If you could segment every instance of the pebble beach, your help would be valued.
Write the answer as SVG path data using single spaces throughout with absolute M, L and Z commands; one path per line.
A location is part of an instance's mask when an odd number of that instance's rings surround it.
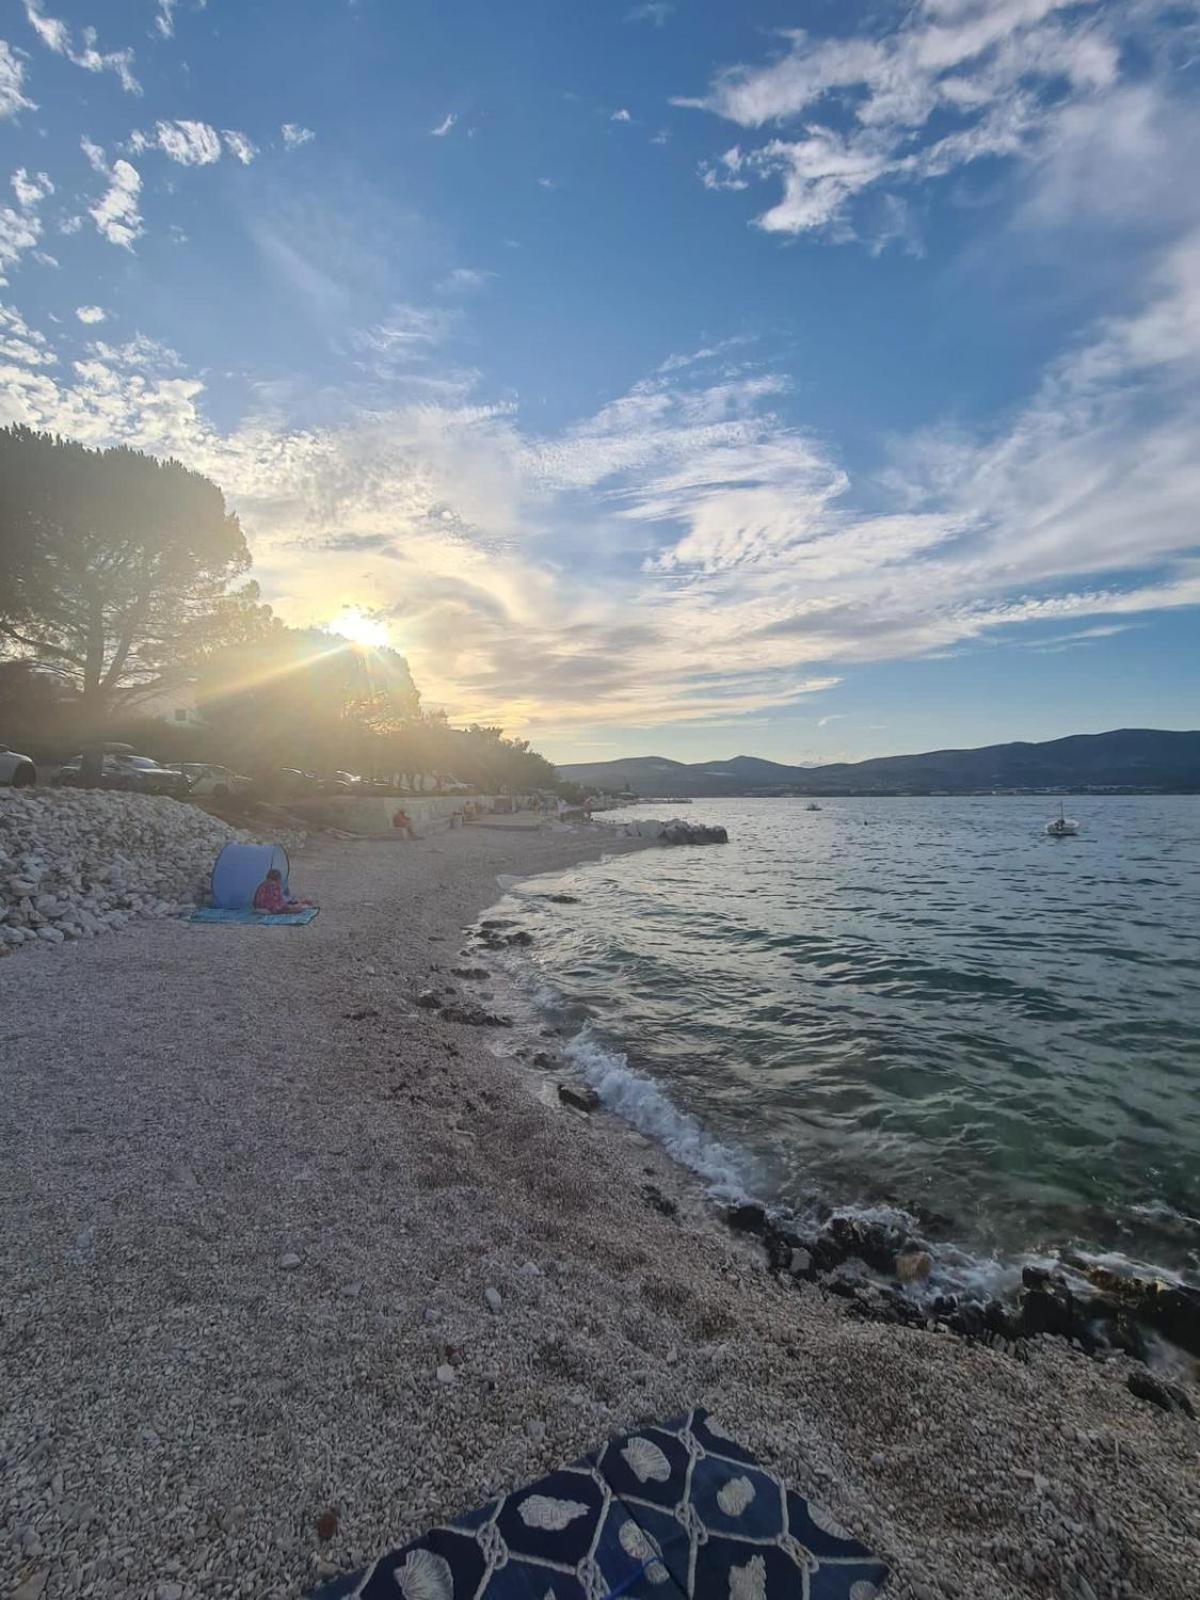
M 592 828 L 477 828 L 411 842 L 316 839 L 293 863 L 293 887 L 323 906 L 308 928 L 208 927 L 154 914 L 99 938 L 35 939 L 0 962 L 0 1365 L 0 1592 L 26 1600 L 84 1597 L 296 1596 L 497 1491 L 516 1487 L 632 1424 L 701 1406 L 891 1565 L 894 1600 L 1193 1600 L 1200 1583 L 1200 1425 L 1131 1394 L 1127 1357 L 1091 1358 L 1058 1338 L 1027 1341 L 1024 1358 L 952 1335 L 867 1321 L 818 1285 L 781 1283 L 754 1240 L 729 1231 L 695 1183 L 650 1142 L 612 1118 L 562 1105 L 550 1074 L 496 1056 L 492 1031 L 417 1003 L 428 988 L 453 989 L 467 930 L 498 897 L 497 877 L 555 871 L 608 851 L 641 846 Z

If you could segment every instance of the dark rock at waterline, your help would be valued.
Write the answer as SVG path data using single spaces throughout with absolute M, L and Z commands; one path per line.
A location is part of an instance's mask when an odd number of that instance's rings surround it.
M 829 1293 L 848 1300 L 859 1300 L 859 1290 L 857 1286 L 844 1279 L 832 1278 L 825 1283 L 824 1287 Z
M 1192 1355 L 1200 1356 L 1200 1290 L 1187 1286 L 1122 1275 L 1100 1267 L 1086 1265 L 1084 1269 L 1089 1281 L 1104 1293 L 1105 1298 L 1118 1302 L 1128 1315 L 1152 1328 L 1170 1342 Z
M 659 842 L 675 845 L 693 845 L 723 843 L 728 843 L 728 833 L 724 827 L 689 823 L 677 819 L 663 826 L 658 836 Z
M 754 1235 L 763 1241 L 771 1266 L 778 1271 L 791 1270 L 792 1251 L 803 1250 L 809 1257 L 811 1275 L 830 1273 L 849 1260 L 860 1260 L 869 1268 L 889 1277 L 895 1276 L 899 1255 L 925 1254 L 920 1245 L 897 1228 L 844 1216 L 834 1216 L 821 1232 L 811 1237 L 793 1230 L 770 1216 L 762 1206 L 749 1202 L 726 1209 L 726 1222 L 733 1230 Z
M 1155 1405 L 1168 1412 L 1181 1411 L 1190 1418 L 1195 1419 L 1196 1413 L 1190 1398 L 1184 1390 L 1159 1378 L 1148 1372 L 1139 1370 L 1130 1373 L 1127 1378 L 1127 1387 L 1134 1396 Z
M 429 989 L 418 995 L 415 1002 L 417 1006 L 425 1009 L 436 1010 L 442 1008 L 443 1003 L 436 991 Z
M 658 1186 L 652 1183 L 647 1183 L 642 1186 L 642 1194 L 648 1205 L 663 1215 L 669 1217 L 675 1217 L 678 1213 L 678 1205 L 674 1200 L 664 1194 Z
M 457 966 L 450 969 L 452 975 L 465 980 L 481 980 L 489 977 L 489 972 L 485 967 Z
M 896 1274 L 902 1283 L 911 1284 L 925 1281 L 931 1275 L 934 1260 L 928 1251 L 912 1248 L 905 1248 L 898 1256 L 896 1262 Z
M 1193 1356 L 1200 1356 L 1200 1290 L 1189 1286 L 1122 1274 L 1078 1258 L 1067 1257 L 1070 1265 L 1080 1272 L 1099 1293 L 1076 1296 L 1081 1315 L 1093 1323 L 1093 1331 L 1104 1342 L 1144 1357 L 1145 1341 L 1140 1329 L 1149 1329 Z
M 529 946 L 534 942 L 532 934 L 526 930 L 519 930 L 510 934 L 499 933 L 493 927 L 482 928 L 477 937 L 483 947 L 490 950 L 498 950 L 513 946 Z
M 539 895 L 538 898 L 554 904 L 577 904 L 581 903 L 580 898 L 569 894 L 561 893 Z
M 1017 1305 L 960 1299 L 952 1295 L 921 1296 L 919 1285 L 934 1263 L 924 1244 L 897 1227 L 854 1217 L 832 1216 L 816 1234 L 801 1234 L 753 1201 L 726 1208 L 725 1219 L 730 1228 L 760 1240 L 772 1271 L 795 1279 L 820 1280 L 828 1291 L 854 1302 L 856 1314 L 918 1327 L 939 1322 L 958 1335 L 985 1343 L 1019 1359 L 1027 1359 L 1025 1340 L 1047 1334 L 1070 1340 L 1089 1353 L 1115 1349 L 1143 1362 L 1147 1357 L 1146 1328 L 1155 1330 L 1184 1349 L 1200 1354 L 1200 1292 L 1181 1285 L 1153 1283 L 1090 1268 L 1088 1277 L 1109 1292 L 1092 1294 L 1073 1290 L 1062 1275 L 1040 1267 L 1026 1266 Z M 835 1275 L 846 1263 L 858 1261 L 881 1276 L 898 1278 L 905 1287 L 864 1289 L 863 1284 Z
M 558 1083 L 557 1090 L 560 1101 L 573 1108 L 589 1114 L 599 1108 L 601 1104 L 600 1098 L 596 1091 L 586 1086 L 575 1085 L 568 1083 Z
M 1101 1297 L 1088 1297 L 1080 1303 L 1080 1312 L 1085 1321 L 1085 1332 L 1080 1341 L 1088 1348 L 1108 1348 L 1120 1351 L 1136 1360 L 1147 1361 L 1149 1354 L 1145 1331 L 1127 1309 L 1118 1303 Z
M 744 1203 L 727 1208 L 725 1219 L 730 1228 L 738 1232 L 747 1232 L 762 1236 L 770 1223 L 765 1209 L 756 1203 Z
M 480 921 L 479 926 L 480 930 L 494 930 L 512 927 L 516 925 L 514 919 L 484 919 Z
M 876 1271 L 889 1276 L 894 1276 L 898 1256 L 907 1248 L 912 1248 L 912 1241 L 899 1229 L 850 1217 L 834 1216 L 818 1244 L 830 1243 L 833 1248 L 842 1252 L 842 1259 L 857 1258 Z
M 1026 1268 L 1023 1274 L 1025 1281 L 1019 1300 L 1021 1327 L 1026 1336 L 1049 1334 L 1069 1339 L 1077 1335 L 1080 1319 L 1075 1299 L 1062 1277 L 1041 1274 L 1039 1270 Z
M 492 1026 L 509 1027 L 513 1026 L 511 1018 L 489 1012 L 478 1006 L 444 1005 L 441 1009 L 441 1016 L 443 1020 L 469 1026 Z
M 547 1069 L 551 1068 L 557 1064 L 557 1058 L 549 1052 L 542 1050 L 534 1052 L 531 1059 L 533 1065 L 543 1069 Z
M 1200 1291 L 1182 1286 L 1165 1286 L 1154 1284 L 1141 1304 L 1146 1319 L 1167 1339 L 1193 1355 L 1200 1356 Z

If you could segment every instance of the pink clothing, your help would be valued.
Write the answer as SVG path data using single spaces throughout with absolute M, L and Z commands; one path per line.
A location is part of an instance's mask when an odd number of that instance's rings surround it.
M 295 908 L 296 903 L 285 898 L 280 883 L 267 878 L 256 889 L 253 900 L 253 909 L 260 912 L 273 913 L 282 913 Z

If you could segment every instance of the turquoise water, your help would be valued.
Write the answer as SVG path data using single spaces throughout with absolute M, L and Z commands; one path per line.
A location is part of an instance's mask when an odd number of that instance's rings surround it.
M 1081 834 L 1060 842 L 1044 835 L 1051 802 L 1020 797 L 824 801 L 811 813 L 802 801 L 698 801 L 685 814 L 729 828 L 728 847 L 652 850 L 565 873 L 551 887 L 580 896 L 575 906 L 535 898 L 548 884 L 529 884 L 509 900 L 535 934 L 531 968 L 539 1002 L 568 1033 L 574 1058 L 613 1106 L 661 1137 L 721 1189 L 741 1188 L 773 1201 L 912 1209 L 982 1258 L 1004 1261 L 1071 1250 L 1120 1256 L 1200 1277 L 1200 797 L 1072 799 Z M 627 815 L 666 815 L 662 805 Z

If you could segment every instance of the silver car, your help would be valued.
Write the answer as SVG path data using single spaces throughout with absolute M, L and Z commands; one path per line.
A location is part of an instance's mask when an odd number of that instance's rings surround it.
M 0 740 L 0 784 L 21 787 L 35 785 L 37 777 L 35 764 L 31 758 L 9 748 L 4 742 Z

